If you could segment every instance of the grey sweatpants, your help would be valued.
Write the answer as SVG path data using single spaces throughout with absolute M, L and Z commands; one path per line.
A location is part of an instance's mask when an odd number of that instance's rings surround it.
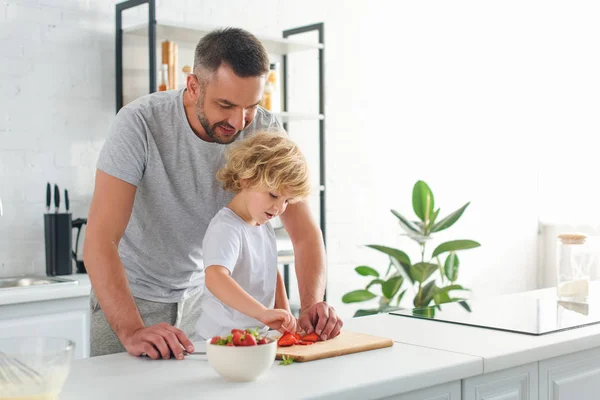
M 177 303 L 162 303 L 150 301 L 134 297 L 135 302 L 145 326 L 149 326 L 164 322 L 168 323 L 180 329 L 193 341 L 195 334 L 195 326 L 200 313 L 200 302 L 201 292 Z M 107 321 L 92 289 L 90 297 L 91 319 L 91 325 L 90 334 L 91 346 L 90 353 L 91 357 L 123 352 L 127 351 L 126 350 Z

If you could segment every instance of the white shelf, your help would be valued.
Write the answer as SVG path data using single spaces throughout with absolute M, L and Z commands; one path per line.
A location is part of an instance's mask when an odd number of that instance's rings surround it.
M 323 120 L 325 115 L 321 114 L 298 113 L 290 112 L 275 112 L 274 115 L 282 122 L 296 121 L 300 121 L 305 120 L 305 121 L 316 120 Z
M 176 42 L 190 43 L 196 45 L 201 38 L 208 33 L 217 27 L 196 26 L 169 21 L 157 20 L 156 30 L 157 44 L 164 40 L 170 40 Z M 318 43 L 302 41 L 295 39 L 289 39 L 270 37 L 256 36 L 263 44 L 269 54 L 277 54 L 281 55 L 296 52 L 314 49 L 320 49 L 324 46 Z M 148 22 L 128 28 L 123 29 L 123 34 L 128 35 L 144 37 L 148 37 Z

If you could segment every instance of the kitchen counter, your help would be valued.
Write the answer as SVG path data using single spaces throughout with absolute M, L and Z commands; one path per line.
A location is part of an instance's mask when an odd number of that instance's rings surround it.
M 430 398 L 475 399 L 478 394 L 495 390 L 497 395 L 516 390 L 526 399 L 549 399 L 592 398 L 600 387 L 595 378 L 585 371 L 600 371 L 600 324 L 536 336 L 384 314 L 347 320 L 343 329 L 392 338 L 395 342 L 393 347 L 316 361 L 282 366 L 276 361 L 267 375 L 252 383 L 233 383 L 225 381 L 210 367 L 205 356 L 188 356 L 184 361 L 168 360 L 155 361 L 131 356 L 125 353 L 74 361 L 70 375 L 60 399 L 164 399 L 253 397 L 272 398 L 278 397 L 312 399 L 338 398 L 353 399 L 381 398 L 400 395 L 402 399 Z M 539 296 L 548 295 L 554 288 L 512 295 Z M 552 398 L 559 388 L 562 395 Z M 197 343 L 197 349 L 201 351 L 203 344 Z M 574 386 L 570 382 L 584 382 Z M 430 390 L 438 390 L 432 397 Z
M 59 276 L 59 278 L 70 279 L 76 281 L 76 284 L 51 284 L 35 286 L 13 288 L 0 290 L 0 305 L 4 305 L 35 302 L 49 300 L 64 299 L 68 298 L 89 296 L 91 288 L 91 283 L 87 274 L 72 274 L 74 275 Z
M 65 400 L 85 398 L 89 400 L 100 399 L 168 399 L 213 398 L 283 398 L 288 399 L 305 398 L 331 398 L 358 399 L 379 398 L 407 392 L 480 374 L 482 370 L 482 360 L 477 357 L 394 342 L 392 347 L 333 358 L 284 366 L 277 361 L 266 375 L 251 383 L 234 383 L 225 381 L 212 368 L 204 355 L 188 356 L 184 361 L 170 360 L 153 360 L 131 356 L 125 353 L 74 361 L 71 372 L 60 399 Z M 345 323 L 345 328 L 356 331 L 364 323 L 356 324 L 358 318 Z M 383 324 L 385 319 L 365 317 L 372 325 Z M 202 351 L 204 343 L 196 343 L 197 350 Z M 359 329 L 366 334 L 371 329 Z
M 397 342 L 472 355 L 483 359 L 483 373 L 487 373 L 594 348 L 600 346 L 600 324 L 591 325 L 537 336 L 495 330 L 388 314 L 380 314 L 375 317 L 381 321 L 372 328 L 373 335 L 384 335 Z M 516 294 L 499 296 L 500 299 L 507 296 L 525 296 L 537 298 L 552 296 L 556 293 L 555 287 Z M 592 287 L 596 296 L 600 295 L 599 282 L 594 282 Z M 590 307 L 600 306 L 593 296 L 590 301 Z M 366 320 L 360 326 L 370 324 Z

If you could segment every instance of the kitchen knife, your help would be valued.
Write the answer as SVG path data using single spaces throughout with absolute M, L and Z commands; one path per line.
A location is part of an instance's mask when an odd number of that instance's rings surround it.
M 46 204 L 48 214 L 50 212 L 51 198 L 51 186 L 49 182 L 47 183 L 46 192 Z
M 54 188 L 54 199 L 55 209 L 55 213 L 57 213 L 59 212 L 60 200 L 60 194 L 58 186 L 55 183 Z
M 69 201 L 68 190 L 66 189 L 65 188 L 64 193 L 65 198 L 64 198 L 66 210 L 67 214 L 69 211 Z

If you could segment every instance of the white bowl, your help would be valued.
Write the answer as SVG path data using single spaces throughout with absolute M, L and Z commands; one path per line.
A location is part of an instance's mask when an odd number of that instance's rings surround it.
M 230 381 L 243 382 L 249 382 L 257 379 L 268 371 L 272 366 L 275 360 L 277 349 L 277 341 L 273 340 L 267 344 L 252 346 L 226 346 L 211 344 L 208 338 L 206 346 L 207 357 L 210 364 L 221 376 Z
M 55 399 L 61 391 L 69 373 L 75 346 L 73 342 L 67 339 L 47 337 L 17 337 L 0 339 L 0 389 L 0 399 Z

